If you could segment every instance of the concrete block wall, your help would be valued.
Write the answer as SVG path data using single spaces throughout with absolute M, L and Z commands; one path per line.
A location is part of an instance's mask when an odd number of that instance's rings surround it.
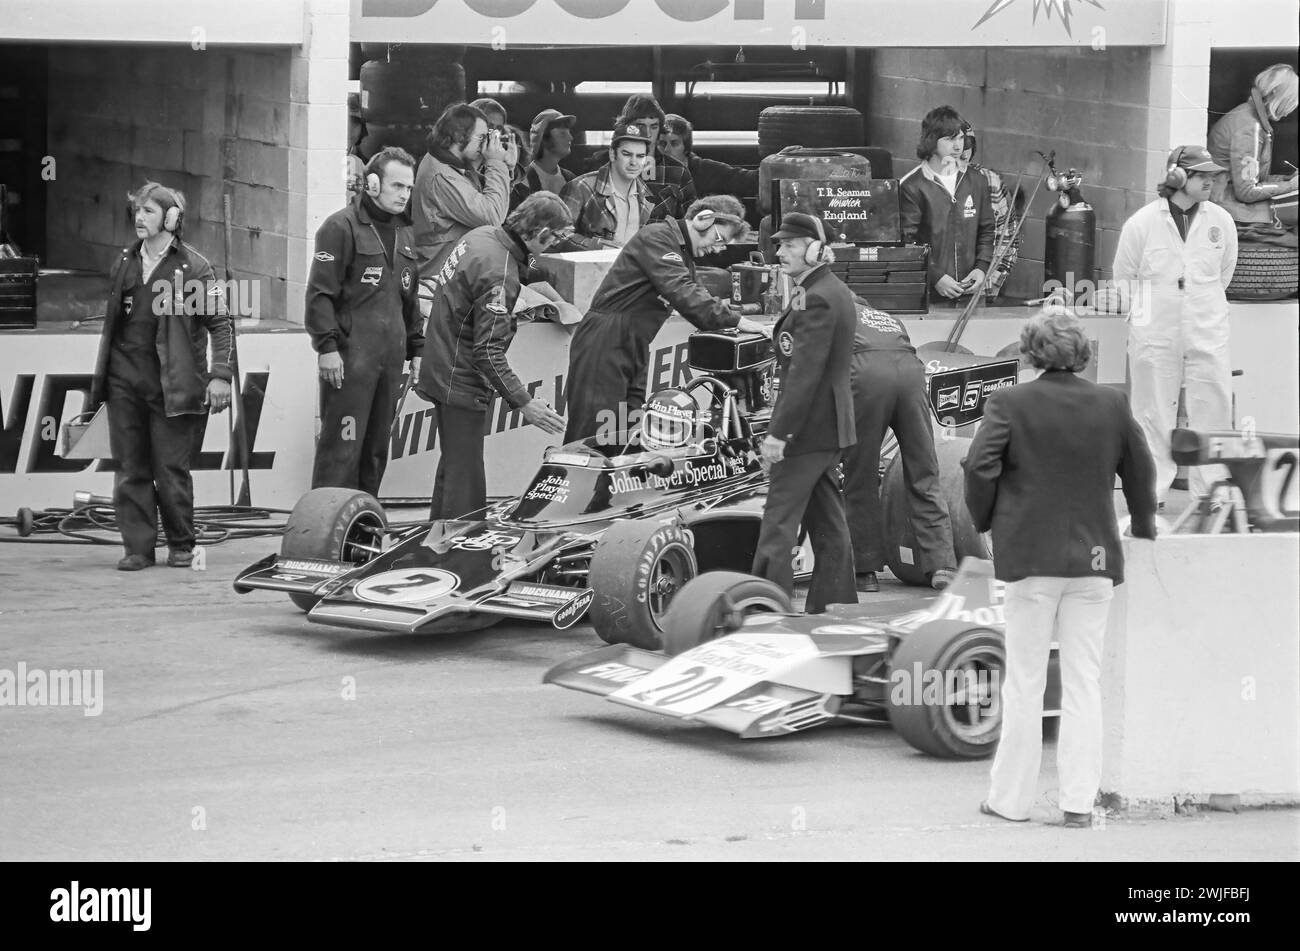
M 949 103 L 974 126 L 978 140 L 977 161 L 997 170 L 1014 186 L 1018 171 L 1026 198 L 1047 170 L 1034 151 L 1057 152 L 1057 168 L 1077 167 L 1084 175 L 1083 194 L 1098 212 L 1097 276 L 1108 278 L 1121 226 L 1128 216 L 1155 197 L 1149 139 L 1152 51 L 1144 48 L 1112 48 L 1100 51 L 1084 48 L 879 49 L 872 52 L 875 77 L 870 85 L 866 118 L 868 144 L 889 148 L 893 153 L 898 177 L 918 164 L 915 154 L 922 116 L 932 107 Z M 1056 196 L 1041 187 L 1024 227 L 1020 258 L 1003 293 L 1028 298 L 1040 296 L 1043 279 L 1044 218 Z
M 260 280 L 261 317 L 285 316 L 289 232 L 288 151 L 290 140 L 289 78 L 291 55 L 289 49 L 227 49 L 151 46 L 61 47 L 50 51 L 48 148 L 57 165 L 46 208 L 50 266 L 107 269 L 123 246 L 135 239 L 125 195 L 149 178 L 182 189 L 188 203 L 183 237 L 211 261 L 220 278 L 224 269 L 222 195 L 228 191 L 232 199 L 232 242 L 230 262 L 234 278 Z

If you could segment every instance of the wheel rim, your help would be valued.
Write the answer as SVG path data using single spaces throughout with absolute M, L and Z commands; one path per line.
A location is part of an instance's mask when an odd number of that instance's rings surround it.
M 662 621 L 669 605 L 676 594 L 695 575 L 692 551 L 680 543 L 673 543 L 662 550 L 655 561 L 647 588 L 647 606 L 655 626 L 662 632 Z
M 957 653 L 951 662 L 940 667 L 945 677 L 943 684 L 944 702 L 939 709 L 942 721 L 952 735 L 973 746 L 984 746 L 996 741 L 1000 733 L 1001 711 L 1001 681 L 1005 674 L 1005 660 L 1002 651 L 992 645 L 967 648 Z
M 340 561 L 357 565 L 364 564 L 376 556 L 382 546 L 382 539 L 385 533 L 384 521 L 375 513 L 366 511 L 354 516 L 345 532 L 340 548 Z
M 752 615 L 762 613 L 785 613 L 786 606 L 774 599 L 764 595 L 755 595 L 735 600 L 725 593 L 718 604 L 721 609 L 718 621 L 714 626 L 711 640 L 733 634 L 742 627 L 745 619 Z

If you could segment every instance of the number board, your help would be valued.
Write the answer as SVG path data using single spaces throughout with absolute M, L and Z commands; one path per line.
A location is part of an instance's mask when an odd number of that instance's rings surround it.
M 809 638 L 790 634 L 778 635 L 736 634 L 720 640 L 708 642 L 682 654 L 638 680 L 611 694 L 609 699 L 675 716 L 691 716 L 711 708 L 749 687 L 772 678 L 800 663 L 818 656 L 818 649 Z
M 901 243 L 898 189 L 898 181 L 893 179 L 832 178 L 828 179 L 787 179 L 780 182 L 780 215 L 800 211 L 821 218 L 826 229 L 828 241 L 855 243 Z

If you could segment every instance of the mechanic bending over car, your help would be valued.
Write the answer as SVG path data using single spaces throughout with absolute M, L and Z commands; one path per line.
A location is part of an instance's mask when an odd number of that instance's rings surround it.
M 495 392 L 526 420 L 549 434 L 562 434 L 565 422 L 544 400 L 532 397 L 507 362 L 506 353 L 515 335 L 517 319 L 513 314 L 530 254 L 542 254 L 568 237 L 573 228 L 568 206 L 555 194 L 542 190 L 529 196 L 498 226 L 484 226 L 471 230 L 436 259 L 421 285 L 432 297 L 423 359 L 416 391 L 435 406 L 434 419 L 441 451 L 432 491 L 430 519 L 454 518 L 486 506 L 484 442 L 488 410 Z
M 856 443 L 845 455 L 845 499 L 853 545 L 858 591 L 879 591 L 877 574 L 885 565 L 883 517 L 880 493 L 880 449 L 887 428 L 895 433 L 910 501 L 911 520 L 920 554 L 919 564 L 934 589 L 945 589 L 957 574 L 951 520 L 939 486 L 939 470 L 927 398 L 925 370 L 900 321 L 857 300 L 852 365 L 852 385 L 856 423 Z
M 770 467 L 770 479 L 752 571 L 793 594 L 792 552 L 797 544 L 800 524 L 807 530 L 815 561 L 806 603 L 806 613 L 821 613 L 829 603 L 857 603 L 851 540 L 837 470 L 844 450 L 856 443 L 851 367 L 857 316 L 853 295 L 827 265 L 834 260 L 819 217 L 793 212 L 784 216 L 772 239 L 779 242 L 777 255 L 781 268 L 797 285 L 790 306 L 772 328 L 781 385 L 761 449 L 763 462 Z
M 106 402 L 111 453 L 118 466 L 114 487 L 114 506 L 125 553 L 116 568 L 130 572 L 154 565 L 160 513 L 169 551 L 168 566 L 191 567 L 195 540 L 191 459 L 202 440 L 208 412 L 221 412 L 230 405 L 233 322 L 226 309 L 223 291 L 208 260 L 181 239 L 185 207 L 183 193 L 148 181 L 129 196 L 138 240 L 123 251 L 111 270 L 109 294 L 92 383 L 91 406 Z M 207 292 L 192 302 L 187 289 L 193 281 L 202 283 Z M 212 346 L 212 364 L 206 363 L 209 338 Z
M 306 327 L 317 355 L 320 384 L 320 428 L 312 474 L 312 488 L 331 486 L 356 489 L 377 496 L 388 461 L 390 428 L 401 390 L 403 362 L 409 359 L 411 376 L 416 376 L 423 339 L 416 289 L 417 261 L 406 211 L 413 184 L 415 161 L 405 150 L 389 147 L 374 155 L 366 167 L 365 188 L 355 201 L 327 218 L 318 229 L 306 293 Z
M 583 320 L 578 325 L 571 342 L 566 386 L 569 414 L 565 442 L 583 439 L 602 433 L 603 414 L 614 414 L 616 432 L 633 428 L 632 414 L 644 404 L 650 344 L 674 308 L 699 329 L 712 330 L 733 327 L 746 331 L 767 333 L 766 325 L 751 321 L 696 282 L 694 257 L 719 251 L 745 229 L 742 204 L 732 196 L 711 196 L 694 202 L 685 220 L 670 218 L 643 226 L 624 247 L 602 281 Z

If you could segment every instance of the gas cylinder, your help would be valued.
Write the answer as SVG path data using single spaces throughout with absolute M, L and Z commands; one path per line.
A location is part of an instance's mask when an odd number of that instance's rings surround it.
M 1079 189 L 1083 176 L 1073 168 L 1062 174 L 1052 167 L 1046 182 L 1049 190 L 1060 192 L 1060 196 L 1046 216 L 1045 225 L 1044 274 L 1046 283 L 1054 281 L 1067 290 L 1071 301 L 1095 286 L 1096 248 L 1096 215 L 1094 209 L 1084 201 Z

